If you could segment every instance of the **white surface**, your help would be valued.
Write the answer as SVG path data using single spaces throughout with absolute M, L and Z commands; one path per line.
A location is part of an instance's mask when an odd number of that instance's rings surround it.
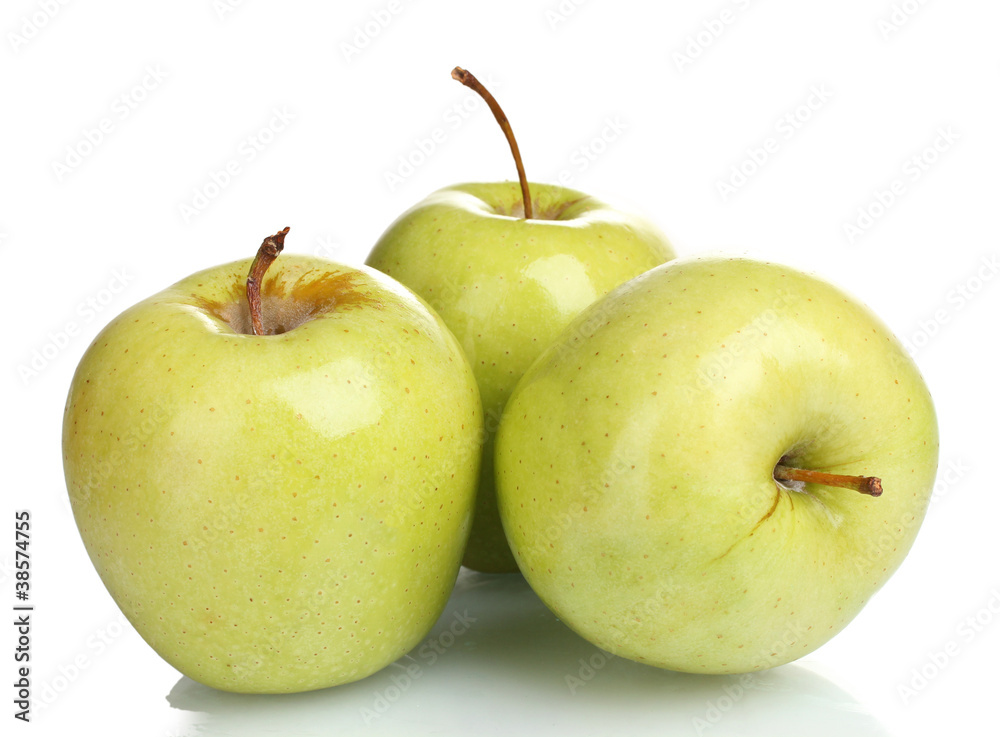
M 12 605 L 13 509 L 33 512 L 33 675 L 37 703 L 32 725 L 14 724 L 21 734 L 54 735 L 94 730 L 108 735 L 399 734 L 769 734 L 930 735 L 996 723 L 996 662 L 1000 649 L 1000 580 L 996 526 L 1000 505 L 995 478 L 999 280 L 982 259 L 996 260 L 1000 109 L 997 99 L 1000 6 L 988 0 L 807 3 L 786 0 L 661 3 L 605 1 L 483 4 L 439 0 L 357 3 L 197 2 L 165 4 L 9 0 L 1 12 L 0 254 L 3 259 L 3 465 L 5 472 L 2 601 Z M 61 411 L 71 375 L 88 342 L 114 314 L 195 270 L 251 254 L 264 235 L 291 224 L 288 249 L 358 263 L 390 220 L 435 188 L 456 182 L 514 177 L 506 148 L 489 114 L 448 73 L 458 63 L 489 82 L 513 122 L 531 179 L 569 178 L 577 188 L 654 217 L 683 254 L 723 249 L 813 269 L 865 299 L 911 346 L 935 396 L 942 433 L 940 486 L 916 545 L 901 569 L 845 632 L 806 659 L 750 680 L 682 676 L 612 659 L 573 691 L 571 679 L 597 651 L 556 622 L 519 579 L 465 575 L 432 638 L 441 636 L 466 609 L 476 620 L 434 664 L 418 656 L 355 685 L 299 696 L 269 698 L 222 695 L 181 678 L 124 625 L 87 558 L 69 512 L 59 458 Z M 842 228 L 898 178 L 906 189 L 864 235 L 852 242 Z M 770 137 L 778 148 L 735 194 L 724 200 L 716 185 Z M 241 169 L 203 212 L 186 220 L 180 209 L 231 160 Z M 679 69 L 673 56 L 726 9 L 731 21 L 692 64 Z M 104 140 L 64 177 L 53 170 L 106 117 Z M 916 178 L 911 158 L 934 142 L 943 128 L 959 136 Z M 385 178 L 437 130 L 435 149 L 394 187 Z M 272 121 L 276 109 L 293 120 L 250 160 L 248 139 Z M 342 52 L 374 14 L 392 18 L 350 61 Z M 809 101 L 817 108 L 788 139 L 781 118 Z M 880 27 L 896 7 L 915 11 L 887 38 Z M 36 351 L 51 356 L 34 377 L 20 376 Z M 913 685 L 913 668 L 932 675 L 905 701 L 899 687 Z M 394 697 L 406 665 L 416 665 L 420 675 Z M 9 649 L 2 679 L 11 684 L 15 668 Z M 10 688 L 4 721 L 13 723 Z

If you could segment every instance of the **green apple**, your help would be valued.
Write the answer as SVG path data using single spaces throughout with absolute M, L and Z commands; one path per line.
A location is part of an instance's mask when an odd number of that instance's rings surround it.
M 547 605 L 581 636 L 616 654 L 668 669 L 704 673 L 739 673 L 774 667 L 807 654 L 839 632 L 894 572 L 913 543 L 931 495 L 938 455 L 937 425 L 931 397 L 915 365 L 896 338 L 869 309 L 826 282 L 786 267 L 743 259 L 705 258 L 673 261 L 627 283 L 584 312 L 526 373 L 507 405 L 497 438 L 496 459 L 499 506 L 507 536 L 525 577 Z
M 234 692 L 297 692 L 358 680 L 398 659 L 422 639 L 440 615 L 455 581 L 473 513 L 482 429 L 481 406 L 474 378 L 457 342 L 438 317 L 407 289 L 381 274 L 304 256 L 284 256 L 269 272 L 259 255 L 248 281 L 249 259 L 199 272 L 120 314 L 95 338 L 76 371 L 66 404 L 63 434 L 65 474 L 72 507 L 85 547 L 105 586 L 139 633 L 164 659 L 197 682 Z M 279 247 L 285 231 L 265 241 Z M 254 335 L 255 316 L 264 328 Z
M 506 401 L 524 371 L 579 312 L 614 287 L 675 256 L 663 233 L 640 217 L 623 213 L 578 191 L 554 185 L 529 184 L 523 178 L 518 182 L 460 184 L 437 191 L 399 217 L 381 236 L 366 263 L 398 279 L 430 303 L 459 340 L 471 362 L 482 397 L 486 431 L 475 516 L 464 565 L 485 572 L 514 572 L 518 568 L 505 539 L 496 504 L 493 463 L 493 437 Z M 523 172 L 512 134 L 508 137 L 522 178 Z

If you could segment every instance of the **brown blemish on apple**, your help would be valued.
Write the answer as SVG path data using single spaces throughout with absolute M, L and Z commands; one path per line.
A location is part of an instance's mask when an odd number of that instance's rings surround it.
M 292 281 L 279 271 L 265 278 L 261 288 L 261 308 L 266 335 L 280 335 L 320 316 L 334 311 L 366 307 L 381 309 L 383 304 L 359 285 L 363 274 L 351 271 L 327 272 L 317 276 L 314 271 L 307 271 Z M 252 335 L 250 312 L 245 296 L 245 278 L 236 274 L 227 295 L 219 300 L 212 300 L 191 294 L 193 303 L 229 325 L 236 333 Z

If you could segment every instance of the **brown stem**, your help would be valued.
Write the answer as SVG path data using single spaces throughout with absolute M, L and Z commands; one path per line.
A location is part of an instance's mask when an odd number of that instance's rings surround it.
M 453 78 L 474 91 L 484 99 L 504 133 L 513 155 L 518 174 L 522 195 L 525 218 L 530 220 L 533 216 L 532 207 L 528 184 L 518 146 L 508 119 L 494 97 L 473 74 L 460 67 L 455 67 L 450 74 Z
M 265 238 L 258 250 L 250 269 L 246 285 L 246 292 L 249 306 L 253 335 L 264 335 L 261 311 L 261 286 L 265 273 L 284 247 L 284 239 L 290 228 L 286 227 L 274 235 Z
M 777 465 L 774 470 L 773 475 L 776 480 L 785 481 L 797 481 L 850 489 L 875 497 L 881 496 L 883 490 L 880 479 L 876 477 L 850 476 L 833 474 L 817 471 L 790 467 L 782 465 Z

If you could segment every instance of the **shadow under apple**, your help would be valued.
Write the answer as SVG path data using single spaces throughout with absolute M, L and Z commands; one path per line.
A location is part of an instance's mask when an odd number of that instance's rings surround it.
M 583 734 L 611 734 L 769 735 L 799 733 L 860 737 L 888 735 L 876 719 L 846 691 L 804 665 L 790 665 L 748 676 L 708 676 L 670 672 L 609 655 L 575 634 L 546 609 L 521 576 L 483 574 L 463 569 L 444 613 L 426 639 L 408 655 L 378 673 L 355 683 L 302 694 L 260 696 L 223 693 L 182 677 L 167 697 L 172 707 L 191 712 L 190 735 L 328 734 L 342 729 L 373 734 L 398 734 L 402 729 L 417 734 L 551 734 L 555 729 Z

